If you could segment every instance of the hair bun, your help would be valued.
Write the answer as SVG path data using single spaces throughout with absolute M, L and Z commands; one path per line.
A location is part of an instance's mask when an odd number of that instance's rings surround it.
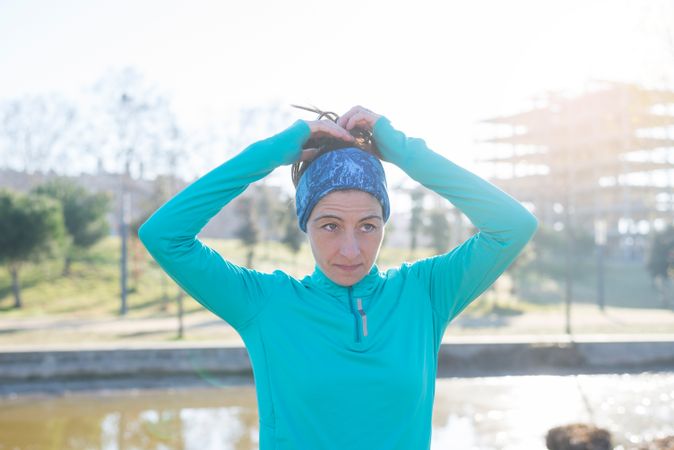
M 383 159 L 379 150 L 374 141 L 371 130 L 355 127 L 348 131 L 355 139 L 355 143 L 351 143 L 334 137 L 325 137 L 310 139 L 304 144 L 303 149 L 312 148 L 317 148 L 316 158 L 327 152 L 347 147 L 355 147 L 373 155 L 379 159 Z M 291 168 L 291 175 L 294 186 L 297 187 L 299 180 L 304 172 L 309 166 L 313 160 L 308 161 L 299 161 L 294 163 Z M 317 120 L 327 118 L 336 123 L 340 116 L 333 112 L 329 111 L 323 111 L 314 106 L 308 107 L 292 104 L 290 106 L 319 114 Z

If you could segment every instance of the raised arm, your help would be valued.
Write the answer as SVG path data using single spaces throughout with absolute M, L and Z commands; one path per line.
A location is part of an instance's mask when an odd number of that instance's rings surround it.
M 373 137 L 384 159 L 398 166 L 415 180 L 448 200 L 469 218 L 479 231 L 470 238 L 447 253 L 424 259 L 411 264 L 409 269 L 428 284 L 433 307 L 438 317 L 438 328 L 441 334 L 449 322 L 454 318 L 493 283 L 516 258 L 535 233 L 539 221 L 521 203 L 491 183 L 452 162 L 428 148 L 423 139 L 409 137 L 394 128 L 386 117 L 375 114 L 361 107 L 356 107 L 340 118 L 340 122 L 348 129 L 353 126 L 366 126 L 369 121 L 372 125 Z
M 274 275 L 263 273 L 231 263 L 198 239 L 197 235 L 213 216 L 251 184 L 267 175 L 279 166 L 291 164 L 298 160 L 308 160 L 314 157 L 312 149 L 301 149 L 310 137 L 333 136 L 347 141 L 354 140 L 350 134 L 329 120 L 311 121 L 298 120 L 287 129 L 269 138 L 253 143 L 237 155 L 189 185 L 158 209 L 140 228 L 138 234 L 140 239 L 151 255 L 173 280 L 201 304 L 239 330 L 246 326 L 263 308 L 271 291 Z
M 253 143 L 231 159 L 220 165 L 192 183 L 160 207 L 139 229 L 139 238 L 152 256 L 171 278 L 196 300 L 238 330 L 245 326 L 263 307 L 267 298 L 267 286 L 273 274 L 265 274 L 231 263 L 198 239 L 197 235 L 211 218 L 252 183 L 267 175 L 279 166 L 293 163 L 300 154 L 302 145 L 310 135 L 310 128 L 306 121 L 299 120 L 287 129 L 269 138 Z

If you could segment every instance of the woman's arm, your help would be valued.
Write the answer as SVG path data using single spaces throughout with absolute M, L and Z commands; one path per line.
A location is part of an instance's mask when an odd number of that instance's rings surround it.
M 491 183 L 430 150 L 422 139 L 406 137 L 403 133 L 393 128 L 387 117 L 380 117 L 373 127 L 373 137 L 384 157 L 402 169 L 412 178 L 448 200 L 469 218 L 479 231 L 469 239 L 447 253 L 420 260 L 411 265 L 410 269 L 428 282 L 434 309 L 445 326 L 493 283 L 516 258 L 535 233 L 539 221 L 521 203 Z
M 355 106 L 337 121 L 348 130 L 356 126 L 369 128 L 384 160 L 397 165 L 412 178 L 448 200 L 469 218 L 479 231 L 469 239 L 447 253 L 420 260 L 410 265 L 409 269 L 427 283 L 434 309 L 438 317 L 440 337 L 448 323 L 494 282 L 515 259 L 532 237 L 537 229 L 538 221 L 523 205 L 491 183 L 460 167 L 428 148 L 422 139 L 408 137 L 394 128 L 386 117 L 374 113 L 360 106 Z
M 210 219 L 251 184 L 267 175 L 277 167 L 295 162 L 300 155 L 302 146 L 311 134 L 310 124 L 299 119 L 287 129 L 269 138 L 253 143 L 237 155 L 192 183 L 159 208 L 140 228 L 138 234 L 140 239 L 151 255 L 173 280 L 202 305 L 239 330 L 258 314 L 268 298 L 266 286 L 273 276 L 233 264 L 198 239 L 197 235 Z

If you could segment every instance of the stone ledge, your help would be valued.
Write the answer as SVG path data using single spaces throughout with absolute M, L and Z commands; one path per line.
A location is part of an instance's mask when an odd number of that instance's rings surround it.
M 0 353 L 0 384 L 3 393 L 12 392 L 12 385 L 28 387 L 32 383 L 67 384 L 67 380 L 85 382 L 107 379 L 159 381 L 184 377 L 195 377 L 203 380 L 214 374 L 220 377 L 244 377 L 252 381 L 252 371 L 246 347 L 224 347 L 211 344 L 195 346 L 151 346 L 132 348 L 71 349 L 15 350 Z M 438 357 L 438 376 L 487 376 L 540 374 L 608 373 L 653 370 L 674 371 L 674 341 L 625 341 L 603 342 L 595 340 L 583 342 L 574 341 L 558 342 L 541 341 L 535 342 L 464 342 L 442 343 Z

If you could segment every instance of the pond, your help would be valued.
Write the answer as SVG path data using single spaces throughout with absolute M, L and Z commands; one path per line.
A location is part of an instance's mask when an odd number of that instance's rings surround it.
M 551 376 L 512 376 L 461 378 L 442 378 L 437 380 L 433 426 L 432 449 L 481 450 L 539 450 L 545 448 L 545 433 L 552 427 L 578 421 L 594 423 L 611 431 L 616 449 L 627 449 L 640 442 L 674 433 L 674 372 L 658 373 Z M 258 448 L 257 412 L 254 386 L 242 384 L 203 388 L 184 388 L 75 392 L 64 395 L 27 395 L 0 398 L 0 450 L 65 449 L 219 450 L 230 449 L 250 450 Z

